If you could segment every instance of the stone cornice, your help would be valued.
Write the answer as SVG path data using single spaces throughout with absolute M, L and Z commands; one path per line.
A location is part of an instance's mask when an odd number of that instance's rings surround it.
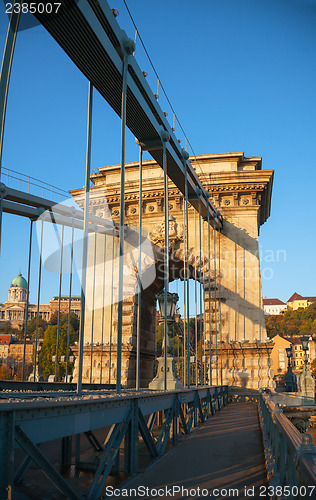
M 258 226 L 262 225 L 270 215 L 271 195 L 274 171 L 270 170 L 261 170 L 261 157 L 245 157 L 243 152 L 196 156 L 196 160 L 200 163 L 201 171 L 199 177 L 206 190 L 210 192 L 213 202 L 224 213 L 227 209 L 227 215 L 233 210 L 243 211 L 250 210 L 258 212 Z M 99 173 L 91 176 L 91 180 L 96 184 L 90 188 L 91 195 L 89 203 L 91 208 L 102 208 L 106 202 L 115 218 L 119 215 L 120 191 L 120 179 L 119 175 L 120 165 L 113 165 L 99 168 Z M 154 160 L 143 161 L 143 170 L 145 174 L 148 168 L 151 172 L 144 176 L 142 201 L 144 209 L 144 214 L 153 216 L 164 211 L 163 202 L 164 197 L 163 188 L 163 173 Z M 125 194 L 126 216 L 131 217 L 138 215 L 139 195 L 139 184 L 135 173 L 139 167 L 138 161 L 126 164 L 127 173 L 125 187 Z M 182 192 L 169 180 L 169 200 L 172 204 L 172 211 L 182 210 Z M 212 171 L 213 162 L 222 162 L 232 165 L 233 170 Z M 83 189 L 78 189 L 70 192 L 75 198 L 83 194 Z M 195 160 L 191 158 L 193 166 Z M 205 169 L 203 173 L 203 162 Z

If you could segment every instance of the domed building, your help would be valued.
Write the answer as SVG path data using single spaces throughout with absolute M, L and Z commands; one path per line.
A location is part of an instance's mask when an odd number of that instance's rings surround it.
M 28 286 L 27 281 L 20 272 L 12 281 L 8 293 L 8 301 L 4 303 L 0 303 L 0 327 L 4 325 L 5 322 L 10 321 L 13 328 L 22 328 L 25 323 L 25 317 L 27 305 L 27 300 Z M 58 310 L 59 297 L 55 295 L 49 304 L 39 304 L 39 314 L 44 320 L 49 321 L 52 314 Z M 80 318 L 80 305 L 81 301 L 79 296 L 72 296 L 71 301 L 71 311 L 76 313 Z M 69 309 L 69 296 L 62 296 L 60 302 L 60 309 L 62 313 L 67 313 Z M 28 303 L 28 321 L 37 316 L 37 304 Z
M 27 298 L 27 282 L 25 278 L 23 277 L 21 273 L 19 273 L 18 276 L 13 279 L 10 287 L 8 297 L 8 301 L 12 301 L 12 302 L 16 301 L 21 302 L 26 302 Z

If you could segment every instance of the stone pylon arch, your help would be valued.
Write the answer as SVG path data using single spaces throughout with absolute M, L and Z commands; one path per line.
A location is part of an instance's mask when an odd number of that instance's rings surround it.
M 220 348 L 224 383 L 256 388 L 271 385 L 270 353 L 272 346 L 267 340 L 262 302 L 261 280 L 258 241 L 259 227 L 269 217 L 273 171 L 261 171 L 261 158 L 247 158 L 241 153 L 199 156 L 196 171 L 224 218 L 224 225 L 221 237 L 221 267 L 219 272 L 218 235 L 216 231 L 216 255 L 214 255 L 214 231 L 211 227 L 209 243 L 206 220 L 204 223 L 204 238 L 202 245 L 205 249 L 201 265 L 203 273 L 200 277 L 199 235 L 195 242 L 194 208 L 190 206 L 188 228 L 184 231 L 183 207 L 184 203 L 182 193 L 169 181 L 169 229 L 170 281 L 183 278 L 184 238 L 188 233 L 190 278 L 194 279 L 196 267 L 198 280 L 208 279 L 210 267 L 211 293 L 211 323 L 212 345 L 215 345 L 215 333 L 218 329 L 219 317 L 219 306 L 215 316 L 215 290 L 218 299 L 220 294 L 222 336 Z M 143 162 L 143 187 L 142 206 L 143 230 L 152 245 L 153 253 L 142 270 L 142 274 L 150 276 L 154 266 L 154 279 L 142 290 L 141 309 L 141 386 L 146 387 L 152 378 L 155 353 L 156 307 L 156 294 L 163 289 L 164 207 L 163 172 L 155 162 L 151 160 Z M 86 310 L 83 381 L 89 382 L 92 368 L 92 382 L 116 382 L 117 303 L 93 310 Z M 124 299 L 123 308 L 122 383 L 128 388 L 135 386 L 136 361 L 136 322 L 138 305 L 137 270 L 136 257 L 127 265 L 128 272 L 124 273 L 124 289 L 129 291 Z M 120 191 L 119 180 L 120 165 L 101 167 L 91 178 L 94 185 L 91 189 L 90 204 L 90 213 L 103 218 L 109 209 L 113 221 L 119 222 Z M 102 262 L 104 254 L 117 256 L 117 247 L 113 249 L 113 238 L 107 237 L 96 243 L 90 236 L 88 280 L 91 286 L 86 294 L 102 296 L 105 290 L 110 293 L 101 272 L 93 276 L 93 261 Z M 139 213 L 139 196 L 138 163 L 126 164 L 125 204 L 125 223 L 130 227 L 137 228 Z M 207 289 L 205 295 L 205 337 L 209 339 L 209 299 Z M 79 200 L 83 190 L 74 190 L 71 194 Z M 92 337 L 93 360 L 91 365 L 90 358 Z M 210 243 L 210 264 L 208 260 L 208 247 Z

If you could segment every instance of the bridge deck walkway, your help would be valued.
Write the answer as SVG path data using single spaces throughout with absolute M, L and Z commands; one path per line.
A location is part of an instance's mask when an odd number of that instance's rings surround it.
M 239 489 L 237 497 L 223 493 L 215 498 L 259 498 L 260 486 L 266 486 L 266 475 L 261 434 L 256 403 L 238 403 L 230 404 L 210 418 L 189 437 L 183 441 L 160 460 L 148 469 L 126 483 L 122 488 L 136 488 L 141 485 L 151 489 L 178 486 L 188 489 L 208 489 L 210 494 L 215 489 Z M 183 491 L 174 495 L 174 498 L 195 498 L 192 493 Z M 245 488 L 254 488 L 255 494 L 245 494 Z M 150 495 L 143 498 L 158 498 Z M 168 495 L 160 498 L 172 498 Z

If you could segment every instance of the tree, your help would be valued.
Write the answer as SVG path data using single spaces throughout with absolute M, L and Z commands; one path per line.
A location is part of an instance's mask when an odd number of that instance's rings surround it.
M 78 316 L 73 312 L 70 312 L 70 323 L 75 333 L 79 332 L 80 321 Z M 68 320 L 69 314 L 67 313 L 60 313 L 60 319 L 59 321 L 60 325 L 64 326 L 68 329 Z M 52 325 L 57 325 L 58 321 L 58 313 L 56 310 L 51 316 L 49 324 Z
M 36 315 L 35 317 L 31 319 L 27 326 L 27 333 L 30 338 L 35 339 L 36 337 L 37 319 Z M 38 322 L 38 338 L 42 338 L 44 337 L 44 333 L 48 325 L 48 323 L 40 316 L 39 315 Z
M 12 371 L 10 367 L 3 363 L 1 363 L 0 366 L 0 379 L 3 380 L 11 380 L 12 378 Z
M 55 373 L 55 362 L 52 361 L 52 357 L 56 355 L 57 333 L 57 325 L 49 325 L 45 331 L 44 335 L 44 339 L 39 356 L 39 362 L 42 373 L 46 377 Z M 65 324 L 60 324 L 59 333 L 58 359 L 57 370 L 57 378 L 64 376 L 66 367 L 65 363 L 60 363 L 60 356 L 67 356 L 67 341 L 68 329 Z M 78 336 L 74 331 L 72 325 L 70 328 L 69 345 L 73 345 L 74 339 Z M 69 356 L 72 355 L 71 349 L 69 349 Z
M 21 331 L 23 335 L 23 330 L 21 330 L 18 328 L 16 328 L 12 327 L 11 321 L 9 320 L 4 323 L 4 324 L 0 329 L 0 333 L 3 334 L 9 334 L 14 335 L 19 338 L 20 338 L 21 334 Z
M 312 374 L 316 379 L 316 357 L 311 363 L 311 370 Z
M 266 323 L 267 333 L 270 338 L 273 338 L 276 334 L 289 336 L 306 334 L 307 335 L 312 335 L 316 333 L 316 303 L 313 303 L 305 309 L 301 308 L 295 311 L 289 310 L 282 315 L 270 315 L 266 316 Z

